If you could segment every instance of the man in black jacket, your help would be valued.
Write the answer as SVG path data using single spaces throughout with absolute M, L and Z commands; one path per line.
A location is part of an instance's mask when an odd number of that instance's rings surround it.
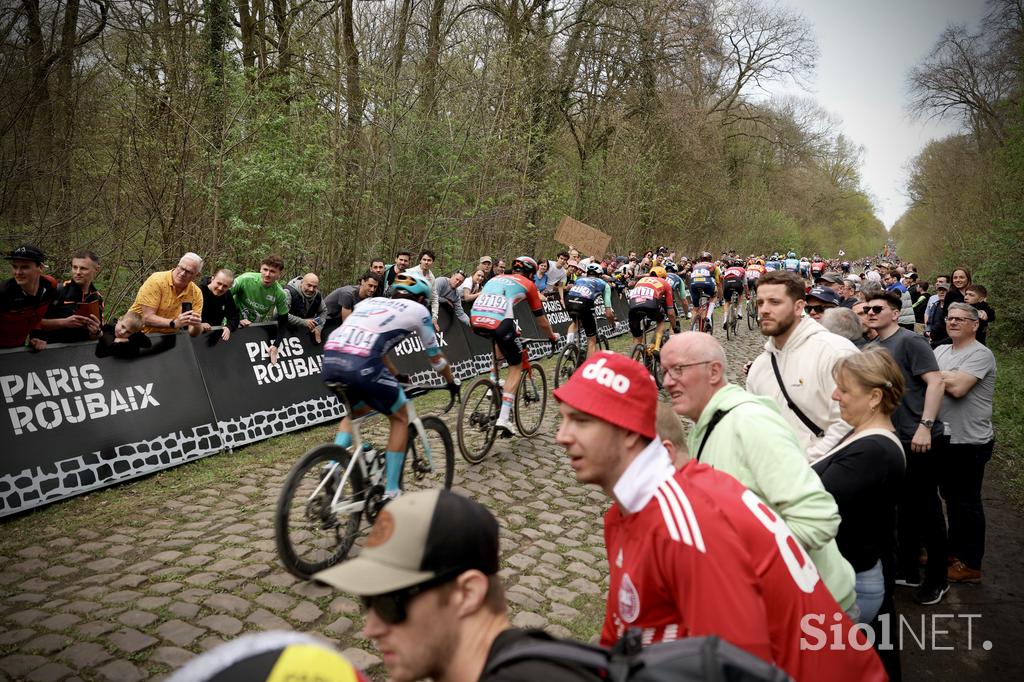
M 234 271 L 223 267 L 211 278 L 204 279 L 199 287 L 203 297 L 202 325 L 204 333 L 214 327 L 224 326 L 220 337 L 223 341 L 227 341 L 240 324 L 240 314 L 230 290 L 234 280 Z

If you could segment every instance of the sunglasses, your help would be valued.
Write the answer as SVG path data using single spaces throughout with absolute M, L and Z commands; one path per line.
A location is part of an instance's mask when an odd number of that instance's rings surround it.
M 973 322 L 977 320 L 967 317 L 947 317 L 946 320 L 947 324 L 950 323 L 956 323 L 958 324 L 968 322 Z
M 816 305 L 806 305 L 805 308 L 808 312 L 819 314 L 823 314 L 825 310 L 832 308 L 834 306 Z
M 408 604 L 417 596 L 427 591 L 452 580 L 458 574 L 445 573 L 419 584 L 399 590 L 379 595 L 367 596 L 362 596 L 361 599 L 364 611 L 373 610 L 381 620 L 390 625 L 397 625 L 403 623 L 408 617 Z
M 865 313 L 878 315 L 888 308 L 885 306 L 877 305 L 875 306 L 865 306 L 863 309 Z

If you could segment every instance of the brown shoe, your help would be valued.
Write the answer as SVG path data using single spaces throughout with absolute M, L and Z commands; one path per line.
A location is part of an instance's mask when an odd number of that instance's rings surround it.
M 950 582 L 961 583 L 980 584 L 982 581 L 982 574 L 980 570 L 971 569 L 961 561 L 957 560 L 947 569 L 947 580 Z

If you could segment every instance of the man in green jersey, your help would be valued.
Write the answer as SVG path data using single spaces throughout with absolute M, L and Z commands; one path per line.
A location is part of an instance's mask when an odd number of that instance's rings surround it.
M 278 350 L 287 328 L 289 308 L 289 298 L 278 282 L 282 275 L 284 263 L 281 257 L 272 254 L 262 260 L 259 272 L 248 272 L 238 276 L 231 288 L 231 292 L 239 311 L 241 319 L 240 326 L 245 327 L 253 323 L 270 321 L 276 317 L 278 324 L 277 334 L 269 350 L 271 363 L 276 365 L 278 358 Z

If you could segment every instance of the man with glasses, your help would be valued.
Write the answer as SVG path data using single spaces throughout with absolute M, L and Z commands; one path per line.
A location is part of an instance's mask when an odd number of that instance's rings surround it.
M 947 578 L 950 582 L 978 584 L 982 581 L 981 565 L 984 552 L 985 520 L 981 491 L 985 465 L 991 458 L 994 442 L 992 418 L 996 370 L 996 361 L 993 352 L 976 339 L 980 323 L 978 310 L 966 303 L 952 303 L 945 318 L 951 342 L 933 350 L 944 381 L 944 394 L 942 409 L 944 433 L 936 439 L 935 448 L 939 454 L 940 472 L 940 489 L 947 506 L 950 554 L 957 558 L 947 570 Z
M 747 375 L 746 388 L 752 393 L 769 398 L 778 405 L 787 423 L 792 427 L 809 462 L 813 464 L 845 437 L 851 427 L 842 421 L 838 404 L 831 397 L 836 385 L 831 370 L 839 359 L 859 351 L 850 341 L 825 329 L 813 317 L 822 313 L 813 313 L 807 318 L 800 317 L 807 306 L 803 279 L 799 275 L 785 271 L 774 271 L 762 277 L 757 290 L 757 302 L 761 334 L 768 337 L 763 353 L 754 360 Z M 831 289 L 815 288 L 815 306 L 836 305 L 837 299 Z
M 567 665 L 540 659 L 523 659 L 502 667 L 499 674 L 482 675 L 489 661 L 524 640 L 545 638 L 542 633 L 511 628 L 504 588 L 499 577 L 499 525 L 493 516 L 483 505 L 446 489 L 410 493 L 390 503 L 379 513 L 360 556 L 314 575 L 315 580 L 361 597 L 365 613 L 364 635 L 376 643 L 392 681 L 407 682 L 429 678 L 441 682 L 459 680 L 567 680 L 571 682 L 593 679 Z
M 832 288 L 825 286 L 813 286 L 806 296 L 806 303 L 805 308 L 809 317 L 820 324 L 823 316 L 826 310 L 837 307 L 840 301 L 839 297 Z
M 921 604 L 938 604 L 948 590 L 946 575 L 947 544 L 945 522 L 938 493 L 938 466 L 931 451 L 933 440 L 943 434 L 943 425 L 938 419 L 944 391 L 944 382 L 933 352 L 926 339 L 898 325 L 902 303 L 901 294 L 894 291 L 869 294 L 864 308 L 868 327 L 877 332 L 877 343 L 888 350 L 900 367 L 904 377 L 905 393 L 892 417 L 897 436 L 903 444 L 907 465 L 903 493 L 898 507 L 896 584 L 920 588 L 914 598 Z M 928 555 L 924 582 L 921 581 L 919 558 L 922 537 Z
M 663 389 L 670 395 L 674 412 L 694 421 L 687 444 L 692 458 L 730 474 L 751 490 L 785 521 L 793 535 L 810 556 L 829 591 L 841 606 L 855 616 L 855 572 L 839 551 L 835 539 L 840 521 L 838 507 L 804 457 L 804 452 L 793 431 L 772 400 L 754 395 L 727 381 L 725 352 L 720 343 L 711 336 L 695 332 L 684 332 L 669 339 L 662 351 Z M 799 275 L 774 271 L 796 279 Z M 762 295 L 762 285 L 758 289 L 758 298 Z
M 143 320 L 142 333 L 175 333 L 179 330 L 187 330 L 190 336 L 198 336 L 202 331 L 203 295 L 195 282 L 202 269 L 203 259 L 195 253 L 189 252 L 182 256 L 174 270 L 153 273 L 141 286 L 129 311 L 139 314 Z

